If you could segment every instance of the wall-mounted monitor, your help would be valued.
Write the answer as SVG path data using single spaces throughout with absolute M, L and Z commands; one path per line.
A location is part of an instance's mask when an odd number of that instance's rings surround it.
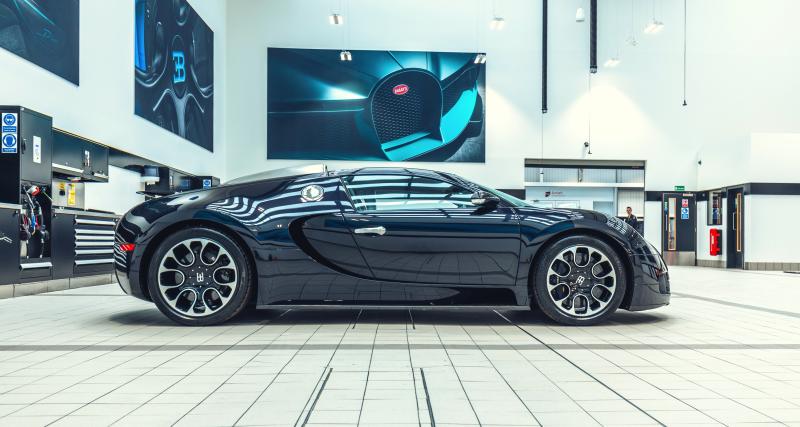
M 0 47 L 13 53 L 77 85 L 79 84 L 79 0 L 0 0 Z
M 135 0 L 135 114 L 208 150 L 213 151 L 214 110 L 213 106 L 214 72 L 214 33 L 185 0 Z
M 478 53 L 300 49 L 268 48 L 268 107 L 267 158 L 272 159 L 410 161 L 452 162 L 485 162 L 485 56 Z

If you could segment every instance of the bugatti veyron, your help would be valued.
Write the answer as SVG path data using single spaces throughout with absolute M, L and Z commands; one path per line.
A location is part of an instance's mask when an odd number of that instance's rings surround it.
M 329 171 L 324 166 L 311 166 L 239 178 L 223 186 L 149 200 L 126 213 L 116 228 L 115 261 L 118 281 L 125 293 L 153 302 L 169 318 L 187 325 L 215 324 L 231 319 L 247 307 L 343 305 L 348 306 L 510 306 L 538 308 L 553 320 L 566 324 L 585 325 L 603 321 L 617 309 L 644 310 L 668 304 L 670 295 L 667 267 L 656 249 L 623 221 L 594 211 L 536 208 L 526 202 L 452 174 L 419 169 L 375 168 Z

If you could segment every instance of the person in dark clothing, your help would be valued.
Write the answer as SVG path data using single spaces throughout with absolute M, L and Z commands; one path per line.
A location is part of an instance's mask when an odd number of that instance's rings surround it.
M 626 209 L 627 216 L 624 220 L 626 223 L 635 229 L 638 230 L 638 218 L 633 214 L 632 209 L 629 205 Z

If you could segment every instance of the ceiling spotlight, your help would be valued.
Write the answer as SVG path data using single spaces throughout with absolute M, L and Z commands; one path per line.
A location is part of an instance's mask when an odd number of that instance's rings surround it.
M 330 15 L 329 16 L 329 23 L 332 25 L 342 25 L 344 24 L 344 20 L 343 16 L 339 14 L 334 13 Z
M 605 61 L 604 66 L 604 67 L 611 68 L 618 66 L 621 61 L 618 57 L 614 56 L 616 57 L 612 57 Z
M 350 51 L 344 50 L 340 52 L 340 60 L 343 61 L 352 61 L 352 55 Z
M 576 22 L 584 22 L 586 18 L 585 12 L 583 8 L 582 7 L 578 7 L 576 11 L 575 18 Z
M 647 34 L 656 34 L 662 31 L 664 27 L 664 23 L 655 19 L 654 19 L 648 23 L 644 29 L 644 33 Z
M 505 21 L 504 18 L 500 17 L 494 17 L 490 22 L 490 29 L 499 31 L 503 29 L 505 25 Z
M 475 58 L 474 60 L 474 64 L 485 64 L 486 62 L 486 54 L 484 53 L 478 53 Z

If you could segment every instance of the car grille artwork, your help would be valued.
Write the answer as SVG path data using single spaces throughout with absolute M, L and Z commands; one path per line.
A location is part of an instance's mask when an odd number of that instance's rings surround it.
M 5 49 L 75 84 L 79 84 L 79 0 L 0 0 L 0 47 Z
M 135 68 L 136 72 L 135 101 L 135 114 L 212 152 L 214 123 L 213 110 L 214 65 L 213 32 L 185 0 L 135 0 Z
M 485 162 L 484 96 L 485 84 L 485 64 L 474 64 L 475 53 L 379 51 L 352 51 L 352 61 L 341 61 L 336 50 L 269 48 L 268 53 L 268 159 L 311 159 Z

